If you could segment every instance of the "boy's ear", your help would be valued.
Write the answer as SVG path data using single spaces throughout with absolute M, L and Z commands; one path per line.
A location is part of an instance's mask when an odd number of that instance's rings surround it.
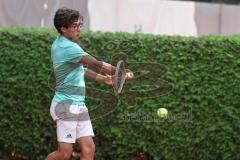
M 62 33 L 65 33 L 67 28 L 65 27 L 61 27 L 60 29 Z

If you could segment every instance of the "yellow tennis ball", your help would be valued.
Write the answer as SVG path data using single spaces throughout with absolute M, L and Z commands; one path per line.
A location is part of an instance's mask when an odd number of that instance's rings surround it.
M 168 113 L 168 110 L 165 108 L 159 108 L 157 111 L 157 115 L 161 118 L 166 118 Z

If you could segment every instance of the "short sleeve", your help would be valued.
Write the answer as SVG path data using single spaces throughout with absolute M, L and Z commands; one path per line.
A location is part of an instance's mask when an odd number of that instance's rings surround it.
M 84 56 L 88 55 L 88 53 L 84 52 L 84 51 L 78 44 L 72 43 L 74 44 L 66 48 L 65 53 L 65 55 L 66 61 L 74 63 L 76 63 L 80 62 L 81 58 Z

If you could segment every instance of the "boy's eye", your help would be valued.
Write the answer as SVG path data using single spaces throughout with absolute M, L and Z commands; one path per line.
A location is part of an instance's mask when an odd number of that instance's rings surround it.
M 72 28 L 76 29 L 80 28 L 80 30 L 83 26 L 83 23 L 81 22 L 80 24 L 76 25 L 72 25 Z

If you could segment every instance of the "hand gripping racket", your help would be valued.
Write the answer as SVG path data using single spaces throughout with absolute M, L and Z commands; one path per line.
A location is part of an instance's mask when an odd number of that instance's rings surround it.
M 120 94 L 122 90 L 123 86 L 125 82 L 126 76 L 126 72 L 124 64 L 124 61 L 120 60 L 121 61 L 118 61 L 115 73 L 113 79 L 113 88 L 116 95 Z

